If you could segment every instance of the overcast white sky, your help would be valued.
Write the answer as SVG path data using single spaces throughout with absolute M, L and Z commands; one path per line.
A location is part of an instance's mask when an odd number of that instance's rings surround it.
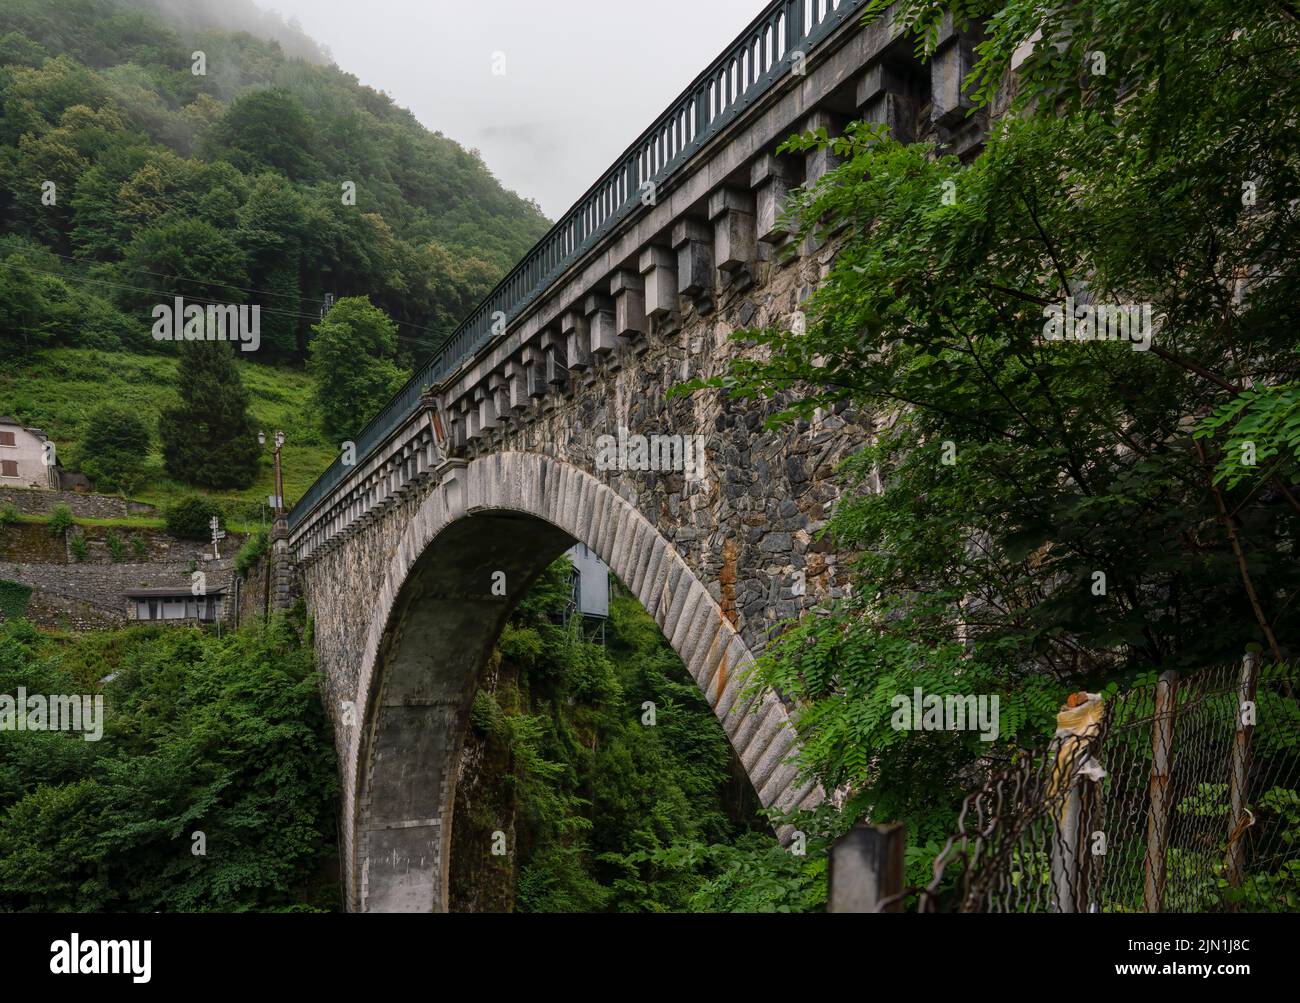
M 426 127 L 441 132 L 468 148 L 479 148 L 488 167 L 507 187 L 538 201 L 552 220 L 566 210 L 649 124 L 765 6 L 765 0 L 400 0 L 259 0 L 259 5 L 297 19 L 308 34 L 330 50 L 337 65 L 411 110 Z M 493 75 L 493 56 L 499 52 L 505 55 L 505 75 Z

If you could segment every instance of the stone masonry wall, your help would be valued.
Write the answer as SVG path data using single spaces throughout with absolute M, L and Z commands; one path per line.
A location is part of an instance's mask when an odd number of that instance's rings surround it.
M 47 514 L 58 505 L 66 505 L 75 516 L 82 518 L 118 518 L 153 512 L 153 506 L 135 502 L 111 495 L 25 489 L 9 487 L 0 487 L 0 508 L 11 503 L 20 512 L 26 514 Z
M 141 564 L 44 564 L 0 562 L 0 579 L 18 582 L 53 595 L 83 602 L 121 620 L 126 620 L 126 601 L 123 594 L 126 590 L 148 588 L 177 587 L 184 593 L 190 589 L 190 564 L 177 562 Z M 231 558 L 199 565 L 199 569 L 206 574 L 208 588 L 214 588 L 229 584 L 234 566 Z
M 826 541 L 816 540 L 840 494 L 835 467 L 864 444 L 868 431 L 860 417 L 846 410 L 769 431 L 763 423 L 786 402 L 735 402 L 712 390 L 669 401 L 669 389 L 686 381 L 720 374 L 738 346 L 730 337 L 735 330 L 791 325 L 793 316 L 827 272 L 834 251 L 828 247 L 815 255 L 780 264 L 770 256 L 757 264 L 752 283 L 742 279 L 719 297 L 715 310 L 702 315 L 687 301 L 678 327 L 650 337 L 645 354 L 631 356 L 616 370 L 608 366 L 575 376 L 578 386 L 566 397 L 547 397 L 539 415 L 525 414 L 520 427 L 505 434 L 496 448 L 546 453 L 595 475 L 635 505 L 673 544 L 756 654 L 778 622 L 842 593 L 837 558 Z M 620 427 L 632 434 L 702 434 L 708 459 L 706 479 L 694 483 L 680 474 L 629 471 L 599 472 L 596 467 L 598 437 L 619 434 Z
M 42 627 L 75 631 L 84 631 L 110 629 L 121 626 L 123 619 L 90 603 L 38 589 L 33 589 L 22 616 L 32 623 Z M 0 621 L 5 617 L 0 610 Z
M 783 407 L 783 401 L 736 403 L 711 390 L 669 400 L 668 389 L 693 378 L 717 375 L 738 347 L 729 337 L 734 330 L 789 323 L 828 269 L 834 250 L 830 246 L 781 264 L 765 248 L 751 278 L 741 278 L 719 296 L 714 310 L 702 315 L 684 299 L 679 323 L 650 334 L 641 353 L 621 345 L 621 365 L 599 362 L 586 374 L 575 373 L 567 393 L 549 395 L 511 423 L 515 426 L 469 456 L 509 450 L 541 453 L 574 465 L 606 483 L 641 512 L 675 548 L 755 654 L 763 650 L 770 632 L 783 620 L 839 595 L 846 580 L 827 541 L 817 539 L 841 493 L 834 473 L 839 463 L 863 445 L 870 431 L 862 418 L 846 409 L 768 432 L 763 420 Z M 375 602 L 404 532 L 435 484 L 432 480 L 413 486 L 359 526 L 342 546 L 322 551 L 303 567 L 305 589 L 314 618 L 318 663 L 325 680 L 327 710 L 339 725 L 340 701 L 353 697 Z M 617 434 L 621 425 L 630 434 L 704 435 L 708 474 L 696 483 L 677 473 L 596 470 L 597 438 Z

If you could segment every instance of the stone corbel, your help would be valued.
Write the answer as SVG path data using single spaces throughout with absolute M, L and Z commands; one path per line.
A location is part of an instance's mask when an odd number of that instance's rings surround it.
M 720 274 L 723 286 L 729 284 L 736 273 L 752 269 L 757 256 L 755 199 L 752 193 L 732 188 L 721 188 L 709 197 L 708 214 L 713 226 L 713 253 L 714 265 Z
M 473 403 L 469 397 L 465 397 L 458 403 L 462 415 L 465 433 L 465 447 L 477 440 L 480 434 L 480 422 L 481 418 L 479 409 Z
M 931 121 L 937 126 L 952 128 L 960 124 L 975 105 L 963 85 L 979 59 L 974 46 L 980 41 L 980 35 L 972 31 L 959 32 L 954 29 L 951 13 L 943 19 L 936 49 L 929 62 L 931 95 Z
M 617 336 L 638 352 L 643 352 L 648 346 L 645 339 L 647 324 L 645 281 L 641 276 L 626 269 L 619 269 L 612 277 L 610 287 L 615 307 L 615 329 Z
M 549 386 L 563 389 L 568 385 L 569 379 L 567 363 L 567 351 L 563 334 L 550 328 L 542 334 L 542 347 L 546 370 L 545 379 Z
M 709 226 L 698 220 L 687 218 L 676 222 L 672 229 L 672 244 L 677 256 L 677 292 L 694 299 L 711 292 L 713 281 L 713 234 Z
M 521 360 L 526 376 L 526 395 L 533 400 L 543 398 L 547 395 L 548 389 L 546 378 L 546 364 L 544 356 L 544 352 L 541 348 L 530 345 L 523 348 L 521 352 Z
M 500 426 L 499 417 L 497 413 L 495 395 L 485 384 L 480 384 L 474 391 L 473 398 L 478 410 L 479 420 L 477 428 L 478 437 L 483 437 Z
M 455 519 L 464 514 L 467 503 L 467 464 L 465 460 L 453 459 L 447 461 L 438 468 L 439 490 L 443 492 L 444 505 L 451 518 Z
M 916 140 L 914 125 L 919 106 L 904 73 L 882 58 L 870 64 L 856 86 L 856 102 L 860 117 L 864 122 L 887 125 L 891 138 L 903 143 L 910 143 Z
M 678 283 L 676 255 L 661 247 L 649 246 L 641 252 L 638 269 L 644 280 L 644 305 L 646 316 L 651 319 L 661 320 L 671 315 L 677 308 Z
M 592 293 L 585 298 L 583 308 L 588 328 L 590 350 L 593 356 L 603 358 L 608 356 L 617 346 L 615 313 L 613 300 L 610 296 L 598 293 Z
M 527 410 L 530 405 L 528 381 L 528 370 L 517 358 L 505 363 L 504 374 L 508 388 L 508 406 L 510 411 L 517 415 Z
M 756 236 L 760 242 L 768 244 L 779 244 L 785 241 L 788 235 L 780 220 L 786 206 L 793 182 L 788 165 L 775 155 L 767 154 L 755 161 L 751 168 L 750 179 L 756 202 Z
M 509 427 L 509 418 L 511 411 L 510 388 L 504 369 L 491 372 L 487 379 L 488 393 L 488 399 L 492 401 L 496 416 L 496 427 L 504 430 Z
M 567 368 L 571 371 L 580 373 L 590 368 L 592 359 L 588 318 L 581 310 L 573 309 L 562 314 L 561 324 L 564 340 Z
M 810 188 L 822 177 L 840 165 L 844 160 L 828 147 L 809 150 L 805 154 L 805 185 Z M 801 131 L 806 134 L 823 128 L 832 139 L 842 132 L 842 124 L 838 116 L 824 110 L 812 112 L 805 121 Z

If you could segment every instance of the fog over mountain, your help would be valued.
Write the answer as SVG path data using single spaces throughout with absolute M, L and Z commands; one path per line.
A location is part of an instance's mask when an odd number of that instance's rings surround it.
M 286 19 L 277 13 L 260 8 L 248 0 L 135 0 L 137 5 L 159 11 L 179 26 L 195 29 L 218 28 L 229 31 L 245 31 L 258 37 L 278 42 L 286 55 L 325 65 L 334 62 L 329 50 L 308 36 L 294 17 Z

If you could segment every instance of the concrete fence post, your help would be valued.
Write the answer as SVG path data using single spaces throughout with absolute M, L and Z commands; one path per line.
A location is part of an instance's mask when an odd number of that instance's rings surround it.
M 1247 807 L 1249 771 L 1255 716 L 1254 712 L 1261 655 L 1256 652 L 1247 652 L 1243 660 L 1239 682 L 1234 741 L 1232 751 L 1230 786 L 1230 813 L 1225 868 L 1229 886 L 1236 887 L 1241 884 L 1243 872 Z
M 830 852 L 828 879 L 828 913 L 901 912 L 901 903 L 895 900 L 881 908 L 881 901 L 900 895 L 904 886 L 904 859 L 906 843 L 906 830 L 903 822 L 877 826 L 860 824 L 834 842 Z
M 1179 674 L 1174 670 L 1167 670 L 1160 675 L 1156 689 L 1152 731 L 1152 764 L 1149 787 L 1148 824 L 1146 853 L 1144 865 L 1144 912 L 1155 913 L 1162 912 L 1166 880 L 1166 864 L 1170 809 L 1170 787 L 1176 712 L 1176 696 Z

